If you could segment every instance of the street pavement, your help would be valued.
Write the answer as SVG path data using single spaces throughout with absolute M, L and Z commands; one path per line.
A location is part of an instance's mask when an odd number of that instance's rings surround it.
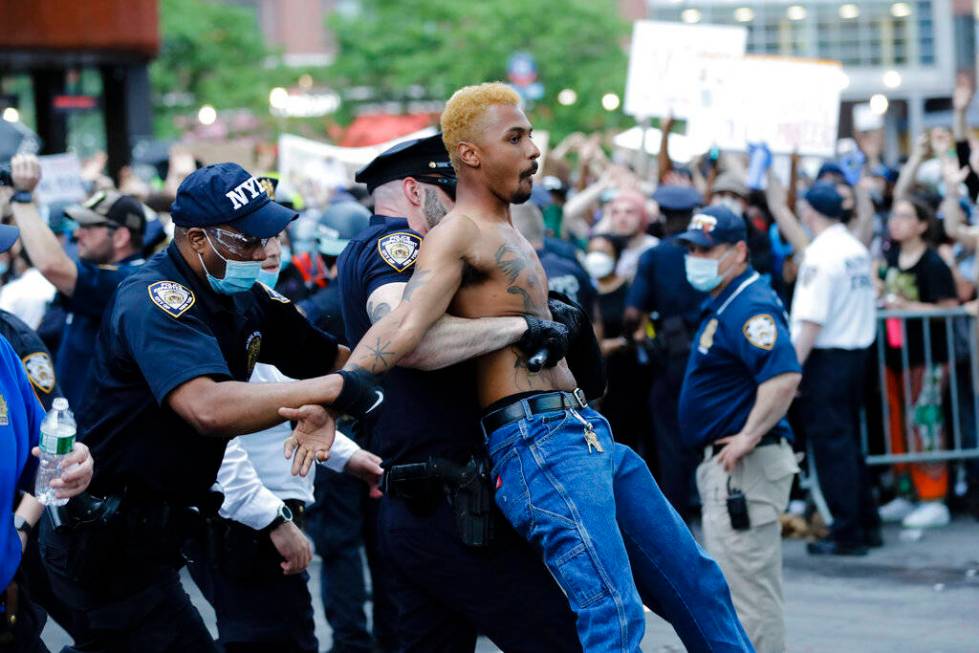
M 804 541 L 784 540 L 784 589 L 789 653 L 979 653 L 979 521 L 960 517 L 947 527 L 923 533 L 918 541 L 906 541 L 897 526 L 885 529 L 885 547 L 861 558 L 817 558 L 806 555 Z M 643 653 L 677 653 L 685 650 L 670 626 L 653 614 L 648 614 Z M 327 651 L 332 643 L 319 599 L 319 559 L 310 567 L 320 650 Z M 185 572 L 184 583 L 213 632 L 215 616 Z M 70 642 L 62 630 L 50 622 L 42 638 L 54 652 Z M 478 653 L 493 653 L 499 650 L 486 639 L 479 640 Z

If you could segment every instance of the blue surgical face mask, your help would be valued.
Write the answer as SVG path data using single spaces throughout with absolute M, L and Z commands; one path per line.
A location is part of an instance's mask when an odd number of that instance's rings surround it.
M 290 247 L 285 245 L 281 245 L 280 264 L 280 270 L 284 270 L 291 263 L 292 253 Z
M 9 260 L 0 260 L 0 276 L 6 274 L 10 267 Z
M 261 261 L 240 261 L 230 260 L 221 255 L 213 245 L 205 231 L 205 236 L 212 249 L 226 264 L 224 278 L 214 277 L 207 269 L 200 254 L 197 254 L 205 271 L 209 284 L 215 292 L 228 295 L 248 291 L 259 278 L 261 271 Z
M 730 252 L 727 252 L 719 259 L 696 257 L 689 254 L 685 256 L 685 270 L 687 279 L 694 288 L 703 292 L 709 292 L 717 288 L 723 280 L 723 275 L 718 273 L 720 262 L 726 258 Z
M 261 282 L 271 289 L 275 288 L 281 269 L 282 268 L 277 268 L 273 271 L 271 271 L 261 268 L 259 274 L 257 281 Z

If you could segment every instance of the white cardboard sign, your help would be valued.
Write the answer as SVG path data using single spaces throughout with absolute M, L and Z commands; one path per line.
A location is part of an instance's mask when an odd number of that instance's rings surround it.
M 75 153 L 66 153 L 65 154 L 47 155 L 38 157 L 42 175 L 40 183 L 34 192 L 37 198 L 41 203 L 48 204 L 54 202 L 79 202 L 85 199 L 87 195 L 82 181 L 80 161 Z

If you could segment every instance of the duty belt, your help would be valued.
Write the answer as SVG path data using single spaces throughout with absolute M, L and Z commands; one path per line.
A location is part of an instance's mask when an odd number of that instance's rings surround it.
M 557 391 L 537 395 L 523 399 L 516 400 L 510 404 L 495 410 L 482 418 L 481 423 L 484 431 L 488 434 L 502 427 L 532 415 L 569 409 L 578 409 L 587 407 L 587 401 L 581 388 L 577 388 L 572 392 Z
M 756 446 L 757 447 L 780 444 L 785 440 L 781 435 L 771 432 L 762 437 Z M 705 446 L 712 448 L 712 454 L 715 454 L 722 450 L 728 443 L 727 442 L 723 443 L 714 442 Z

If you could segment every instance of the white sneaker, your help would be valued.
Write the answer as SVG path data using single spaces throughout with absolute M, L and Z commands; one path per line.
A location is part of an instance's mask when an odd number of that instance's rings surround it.
M 922 503 L 903 519 L 902 523 L 903 527 L 908 528 L 920 529 L 925 528 L 935 528 L 948 525 L 950 521 L 950 514 L 946 505 L 940 501 L 933 501 Z
M 902 497 L 897 497 L 879 508 L 879 515 L 882 521 L 886 523 L 893 523 L 901 521 L 915 510 L 915 505 L 908 500 Z

